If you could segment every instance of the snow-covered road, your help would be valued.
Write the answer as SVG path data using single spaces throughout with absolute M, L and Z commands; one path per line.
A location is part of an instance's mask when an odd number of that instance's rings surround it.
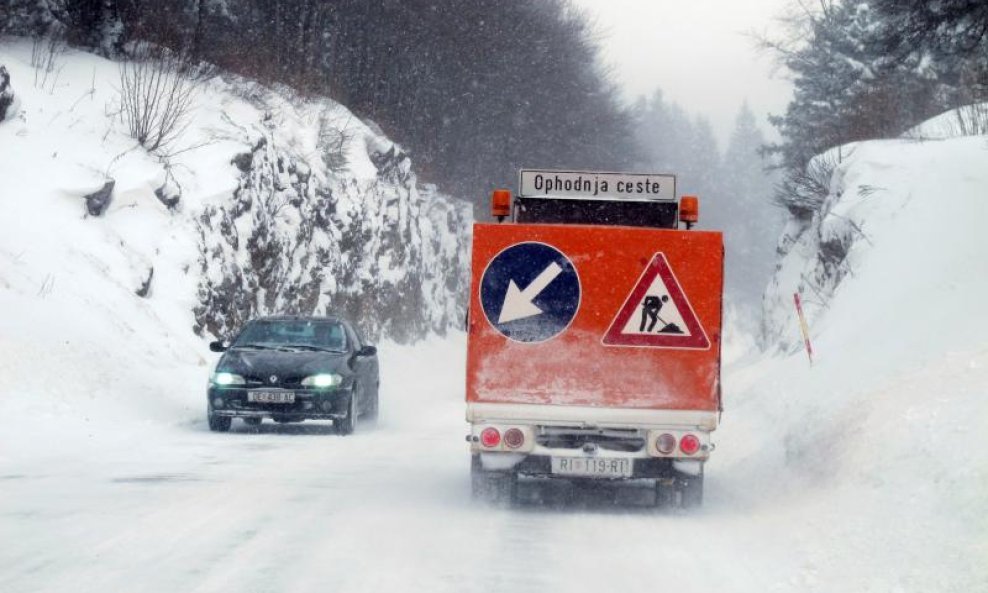
M 30 450 L 19 450 L 0 464 L 0 528 L 5 545 L 0 548 L 0 590 L 7 591 L 470 591 L 540 591 L 561 586 L 577 590 L 608 589 L 621 583 L 638 588 L 661 578 L 700 592 L 727 576 L 707 568 L 704 538 L 689 526 L 704 526 L 712 534 L 711 517 L 655 513 L 643 491 L 585 492 L 575 500 L 549 507 L 536 501 L 544 491 L 528 488 L 528 503 L 513 509 L 493 509 L 470 501 L 460 374 L 427 372 L 441 365 L 462 369 L 462 340 L 435 343 L 414 357 L 411 349 L 398 349 L 405 362 L 385 359 L 384 408 L 378 425 L 360 427 L 355 437 L 337 437 L 328 424 L 280 425 L 265 423 L 258 432 L 236 423 L 231 434 L 209 434 L 200 418 L 168 427 L 153 425 L 119 435 L 90 434 L 81 444 L 39 463 Z
M 896 525 L 896 513 L 880 488 L 854 506 L 858 493 L 806 478 L 755 471 L 747 456 L 760 445 L 757 422 L 728 423 L 719 440 L 719 460 L 710 463 L 706 506 L 690 514 L 652 508 L 644 491 L 584 491 L 566 501 L 564 488 L 527 488 L 526 501 L 514 508 L 490 508 L 470 501 L 461 386 L 462 336 L 409 348 L 383 347 L 384 390 L 382 420 L 350 437 L 337 437 L 328 424 L 264 425 L 256 432 L 236 423 L 231 434 L 208 433 L 200 412 L 114 430 L 94 417 L 90 432 L 67 430 L 68 442 L 45 442 L 38 453 L 9 436 L 0 440 L 0 590 L 6 593 L 142 591 L 150 592 L 275 591 L 635 591 L 653 589 L 684 591 L 978 591 L 986 571 L 968 564 L 980 551 L 948 541 L 952 523 L 915 515 Z M 735 383 L 741 388 L 759 370 L 748 366 Z M 929 555 L 920 535 L 929 528 L 936 553 Z

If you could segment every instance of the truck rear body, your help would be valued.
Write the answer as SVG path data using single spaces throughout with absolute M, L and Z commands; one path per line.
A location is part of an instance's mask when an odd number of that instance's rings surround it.
M 586 406 L 605 409 L 719 411 L 719 349 L 721 324 L 722 247 L 720 233 L 615 227 L 565 225 L 477 224 L 474 228 L 467 375 L 467 403 L 569 406 Z M 516 341 L 505 336 L 488 317 L 480 303 L 480 278 L 488 263 L 503 249 L 525 242 L 540 242 L 556 247 L 574 262 L 581 286 L 580 306 L 568 329 L 547 340 L 533 343 Z M 605 345 L 604 336 L 656 253 L 664 254 L 707 338 L 708 347 L 664 347 Z M 534 278 L 518 277 L 514 282 L 523 286 Z
M 503 223 L 474 226 L 466 383 L 467 420 L 471 425 L 470 443 L 476 471 L 550 477 L 670 479 L 679 472 L 696 476 L 711 451 L 710 432 L 717 427 L 720 409 L 720 354 L 723 270 L 723 246 L 721 233 L 592 224 Z

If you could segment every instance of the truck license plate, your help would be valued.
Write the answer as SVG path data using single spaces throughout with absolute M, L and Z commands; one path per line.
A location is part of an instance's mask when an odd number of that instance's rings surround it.
M 261 403 L 274 403 L 281 404 L 294 403 L 295 399 L 295 392 L 282 392 L 260 391 L 250 391 L 247 395 L 248 402 Z
M 624 458 L 618 459 L 596 458 L 582 458 L 552 457 L 551 462 L 551 474 L 590 477 L 602 477 L 606 478 L 625 477 L 632 477 L 632 460 Z

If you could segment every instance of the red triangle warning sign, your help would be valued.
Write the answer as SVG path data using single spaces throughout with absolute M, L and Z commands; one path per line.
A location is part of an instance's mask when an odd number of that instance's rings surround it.
M 694 311 L 662 252 L 655 254 L 643 272 L 623 305 L 612 322 L 602 341 L 605 345 L 681 349 L 706 349 L 710 347 L 710 343 Z

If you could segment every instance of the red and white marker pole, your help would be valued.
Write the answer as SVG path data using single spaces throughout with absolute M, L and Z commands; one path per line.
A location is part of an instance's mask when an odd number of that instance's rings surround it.
M 812 367 L 813 361 L 813 355 L 808 328 L 802 308 L 799 294 L 798 292 L 794 294 L 794 300 L 796 309 L 798 316 L 803 337 L 810 364 Z

